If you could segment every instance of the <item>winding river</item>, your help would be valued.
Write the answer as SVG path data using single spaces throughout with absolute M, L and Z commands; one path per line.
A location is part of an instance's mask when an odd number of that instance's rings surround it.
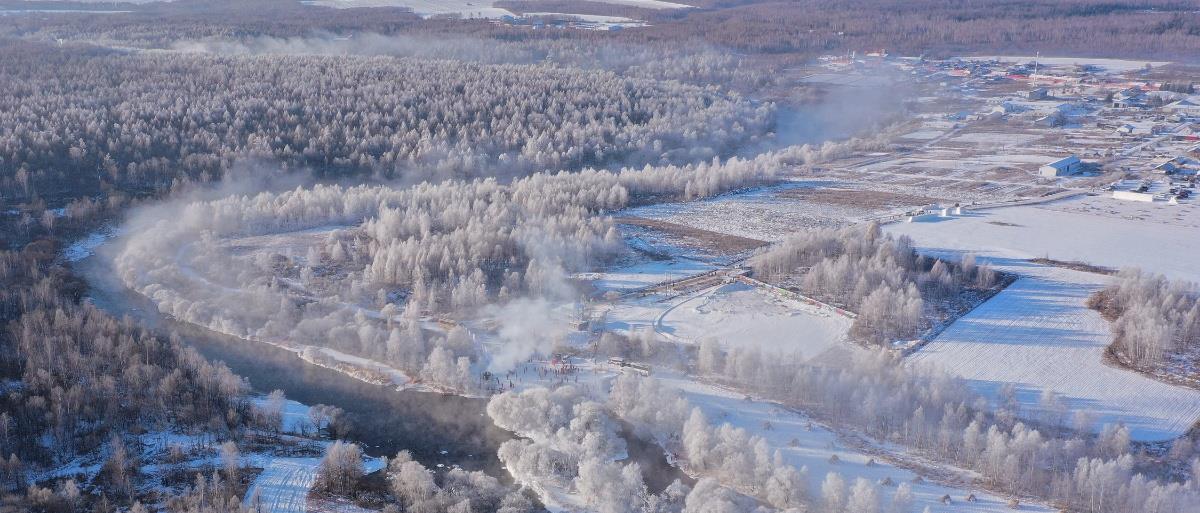
M 151 329 L 163 333 L 177 333 L 191 346 L 211 361 L 222 361 L 235 373 L 246 378 L 253 391 L 264 394 L 279 388 L 290 399 L 309 405 L 324 404 L 337 406 L 351 415 L 352 423 L 347 437 L 363 445 L 365 452 L 373 456 L 393 456 L 400 450 L 409 450 L 417 460 L 430 467 L 458 465 L 469 470 L 482 470 L 496 477 L 507 477 L 496 455 L 499 445 L 514 436 L 493 425 L 485 412 L 486 400 L 446 394 L 400 390 L 364 382 L 337 371 L 307 363 L 292 352 L 267 344 L 250 342 L 171 319 L 160 313 L 148 299 L 126 288 L 111 268 L 109 259 L 96 254 L 75 263 L 74 270 L 89 282 L 88 298 L 98 307 L 117 317 L 129 315 Z
M 111 266 L 111 260 L 99 251 L 72 264 L 74 271 L 89 283 L 88 298 L 96 306 L 116 317 L 130 316 L 147 327 L 162 334 L 175 333 L 209 360 L 223 362 L 235 373 L 246 378 L 253 391 L 264 394 L 277 389 L 283 391 L 287 398 L 309 405 L 322 404 L 337 406 L 350 414 L 352 421 L 347 438 L 362 445 L 366 453 L 373 456 L 393 456 L 400 450 L 409 450 L 415 459 L 432 469 L 458 466 L 468 470 L 481 470 L 506 482 L 512 480 L 497 457 L 499 445 L 515 436 L 495 426 L 485 412 L 486 400 L 439 393 L 396 389 L 364 382 L 338 371 L 308 363 L 293 352 L 267 344 L 251 342 L 211 331 L 195 325 L 176 321 L 160 313 L 148 299 L 125 287 Z M 659 492 L 677 478 L 689 483 L 691 479 L 669 463 L 661 448 L 625 432 L 630 458 L 641 466 L 648 489 Z

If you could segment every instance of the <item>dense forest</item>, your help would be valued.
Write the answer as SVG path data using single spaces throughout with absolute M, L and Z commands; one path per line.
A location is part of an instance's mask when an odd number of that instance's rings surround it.
M 232 438 L 260 420 L 246 398 L 246 384 L 223 365 L 210 363 L 178 339 L 158 337 L 128 319 L 116 320 L 80 299 L 85 286 L 56 260 L 56 244 L 51 240 L 41 240 L 18 250 L 0 252 L 0 320 L 7 328 L 0 332 L 0 375 L 4 380 L 4 392 L 0 399 L 0 448 L 6 456 L 0 474 L 6 505 L 23 510 L 56 511 L 105 510 L 137 503 L 141 447 L 137 434 L 150 427 L 189 433 L 205 433 L 214 440 Z M 41 469 L 62 464 L 91 453 L 105 454 L 100 472 L 92 483 L 61 479 L 53 489 L 34 486 Z M 204 491 L 206 501 L 215 496 Z
M 514 65 L 489 66 L 458 62 L 366 57 L 275 56 L 236 58 L 187 54 L 125 54 L 64 50 L 17 44 L 0 50 L 0 118 L 0 183 L 5 201 L 92 194 L 104 189 L 165 191 L 180 179 L 207 181 L 219 178 L 239 159 L 269 159 L 286 168 L 310 169 L 332 176 L 363 171 L 383 177 L 415 181 L 431 177 L 513 176 L 541 170 L 578 169 L 585 166 L 685 162 L 710 159 L 763 135 L 772 123 L 771 109 L 711 90 L 669 82 L 630 79 L 599 71 Z

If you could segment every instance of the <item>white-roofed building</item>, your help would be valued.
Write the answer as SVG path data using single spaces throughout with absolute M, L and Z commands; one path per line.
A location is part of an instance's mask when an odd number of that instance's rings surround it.
M 1163 109 L 1177 113 L 1196 116 L 1200 116 L 1200 98 L 1194 97 L 1184 98 L 1163 106 Z
M 1073 155 L 1043 165 L 1038 169 L 1042 177 L 1051 177 L 1068 176 L 1076 174 L 1082 171 L 1083 163 L 1077 156 Z

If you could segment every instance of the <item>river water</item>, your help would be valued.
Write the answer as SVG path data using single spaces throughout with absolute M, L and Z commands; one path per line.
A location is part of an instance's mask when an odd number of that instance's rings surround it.
M 267 393 L 276 389 L 282 390 L 288 398 L 308 405 L 323 404 L 338 406 L 351 415 L 352 423 L 347 437 L 361 444 L 365 452 L 373 456 L 393 456 L 401 449 L 409 450 L 417 460 L 430 467 L 458 465 L 468 470 L 482 470 L 496 477 L 507 476 L 496 456 L 499 445 L 514 436 L 493 425 L 485 412 L 486 400 L 445 394 L 400 390 L 364 382 L 337 371 L 310 364 L 291 352 L 268 344 L 251 342 L 211 331 L 192 324 L 175 321 L 159 313 L 148 299 L 126 288 L 111 270 L 108 259 L 101 256 L 91 256 L 74 264 L 75 271 L 89 282 L 89 299 L 98 307 L 117 317 L 129 315 L 155 331 L 165 334 L 175 332 L 209 360 L 223 362 L 235 373 L 246 378 L 254 392 Z
M 148 299 L 125 287 L 112 269 L 110 258 L 97 254 L 72 263 L 75 272 L 89 282 L 88 298 L 98 307 L 119 318 L 128 315 L 154 331 L 164 334 L 175 333 L 209 360 L 224 362 L 234 373 L 247 379 L 253 391 L 264 394 L 277 389 L 283 391 L 287 398 L 309 405 L 322 404 L 337 406 L 352 416 L 352 423 L 347 438 L 360 444 L 366 453 L 373 456 L 393 456 L 400 450 L 409 450 L 415 459 L 430 468 L 458 466 L 468 470 L 481 470 L 506 482 L 512 480 L 496 456 L 499 445 L 515 436 L 495 426 L 485 412 L 486 400 L 446 394 L 396 389 L 364 382 L 337 371 L 310 364 L 292 352 L 268 344 L 247 341 L 174 320 L 160 313 Z M 659 446 L 638 439 L 625 432 L 630 458 L 641 466 L 648 489 L 659 492 L 677 478 L 689 483 L 691 479 L 670 464 Z

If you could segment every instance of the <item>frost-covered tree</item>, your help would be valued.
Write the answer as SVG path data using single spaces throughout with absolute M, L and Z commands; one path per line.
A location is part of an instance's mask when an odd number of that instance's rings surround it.
M 349 495 L 355 491 L 359 480 L 364 474 L 361 449 L 355 444 L 338 440 L 329 445 L 319 466 L 314 486 L 318 489 L 341 495 Z
M 1115 276 L 1112 283 L 1089 297 L 1088 305 L 1112 321 L 1113 342 L 1110 347 L 1118 358 L 1138 367 L 1152 367 L 1160 363 L 1167 354 L 1181 352 L 1200 345 L 1200 286 L 1194 283 L 1168 280 L 1164 276 L 1147 273 L 1135 268 L 1123 270 Z

